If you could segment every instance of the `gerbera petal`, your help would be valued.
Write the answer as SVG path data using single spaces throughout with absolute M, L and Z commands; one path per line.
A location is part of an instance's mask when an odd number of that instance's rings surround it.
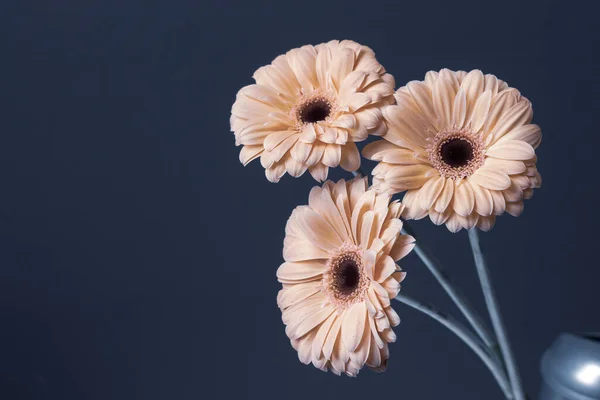
M 445 185 L 445 179 L 440 176 L 431 179 L 419 190 L 418 194 L 420 202 L 422 208 L 429 210 L 435 202 L 442 191 Z
M 340 163 L 342 150 L 340 145 L 334 144 L 328 144 L 325 149 L 322 159 L 322 163 L 329 167 L 337 167 Z
M 341 152 L 340 165 L 344 170 L 349 171 L 355 171 L 359 168 L 361 164 L 360 153 L 356 145 L 352 142 L 348 142 L 341 147 Z
M 359 344 L 363 334 L 367 313 L 364 303 L 357 303 L 344 313 L 344 318 L 342 326 L 342 336 L 343 342 L 346 347 L 347 351 L 351 352 L 355 351 Z
M 534 124 L 529 124 L 520 126 L 514 129 L 502 137 L 498 142 L 517 140 L 526 142 L 534 148 L 534 149 L 538 147 L 542 139 L 542 135 L 541 130 L 539 126 Z
M 493 211 L 493 199 L 491 194 L 489 190 L 485 188 L 475 184 L 471 185 L 473 191 L 475 200 L 475 204 L 474 209 L 477 213 L 483 216 L 488 216 L 492 215 Z
M 511 108 L 501 117 L 493 130 L 486 139 L 488 144 L 492 144 L 509 132 L 518 127 L 530 123 L 533 114 L 531 106 L 528 100 L 523 99 Z
M 318 214 L 310 208 L 306 206 L 301 206 L 297 208 L 297 221 L 300 229 L 312 244 L 330 253 L 342 246 L 343 242 L 338 232 L 326 221 Z
M 532 159 L 535 155 L 535 151 L 529 143 L 519 140 L 507 140 L 505 141 L 501 141 L 495 144 L 487 150 L 486 155 L 490 157 L 498 158 L 508 160 L 517 160 L 522 161 Z
M 452 126 L 452 116 L 454 99 L 456 95 L 453 85 L 446 79 L 440 76 L 436 81 L 432 92 L 434 108 L 436 114 L 441 125 L 442 126 Z
M 492 190 L 502 190 L 506 189 L 510 186 L 511 182 L 509 177 L 504 173 L 491 168 L 485 168 L 485 167 L 477 170 L 469 179 L 471 182 Z
M 305 261 L 301 262 L 284 262 L 277 271 L 277 278 L 290 281 L 301 280 L 314 277 L 325 272 L 325 264 L 315 261 Z
M 456 188 L 454 193 L 454 197 L 453 206 L 456 213 L 461 216 L 466 217 L 471 214 L 474 208 L 475 200 L 473 190 L 471 186 L 467 180 L 463 180 L 461 181 L 457 181 Z

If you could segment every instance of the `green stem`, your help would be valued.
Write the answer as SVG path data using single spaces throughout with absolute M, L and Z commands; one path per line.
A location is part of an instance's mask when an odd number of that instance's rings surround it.
M 508 381 L 504 371 L 495 358 L 489 353 L 489 349 L 474 335 L 466 328 L 452 317 L 441 312 L 431 305 L 424 304 L 404 294 L 400 293 L 394 299 L 408 305 L 438 321 L 454 333 L 466 344 L 470 347 L 489 369 L 504 393 L 507 399 L 513 399 Z
M 490 273 L 480 247 L 478 233 L 476 228 L 469 230 L 468 234 L 485 300 L 490 316 L 491 321 L 497 337 L 513 391 L 515 400 L 525 400 L 525 396 L 520 379 L 516 362 L 512 352 L 506 330 L 499 310 L 499 306 L 495 296 L 491 281 Z

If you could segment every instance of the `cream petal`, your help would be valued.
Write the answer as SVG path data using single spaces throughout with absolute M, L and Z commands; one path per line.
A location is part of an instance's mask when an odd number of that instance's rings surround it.
M 418 190 L 409 190 L 404 196 L 402 201 L 405 206 L 405 209 L 402 215 L 405 219 L 419 219 L 424 218 L 427 214 L 427 210 L 423 209 L 420 205 L 418 199 Z
M 519 140 L 507 140 L 505 141 L 499 141 L 487 150 L 486 155 L 491 157 L 508 160 L 517 160 L 522 161 L 530 159 L 535 156 L 535 151 L 529 143 Z
M 262 157 L 266 158 L 265 159 L 265 168 L 271 166 L 275 163 L 282 159 L 291 148 L 297 142 L 298 138 L 298 134 L 293 134 L 285 139 L 278 145 L 270 151 L 265 151 L 261 157 L 261 164 L 263 164 Z
M 375 193 L 372 191 L 368 191 L 359 199 L 357 204 L 352 208 L 352 215 L 351 220 L 352 232 L 355 239 L 356 243 L 359 243 L 361 236 L 363 219 L 365 213 L 372 210 L 375 202 Z
M 503 195 L 502 192 L 495 190 L 491 190 L 490 193 L 492 196 L 494 204 L 494 209 L 493 214 L 496 215 L 500 215 L 504 212 L 506 207 L 506 203 Z
M 339 336 L 343 319 L 343 318 L 339 316 L 335 318 L 325 340 L 322 351 L 326 359 L 332 360 L 333 352 L 336 343 Z
M 313 124 L 306 124 L 303 128 L 301 134 L 299 138 L 299 141 L 310 144 L 315 142 L 317 135 L 315 129 L 315 125 Z
M 316 52 L 312 46 L 305 46 L 299 49 L 294 49 L 287 53 L 290 66 L 296 75 L 298 81 L 306 93 L 309 92 L 318 86 L 318 81 L 315 68 L 316 64 Z
M 316 65 L 316 72 L 318 80 L 319 86 L 323 87 L 327 85 L 328 79 L 328 73 L 331 61 L 331 52 L 329 46 L 323 46 L 317 50 Z
M 304 301 L 288 308 L 282 314 L 282 321 L 287 325 L 286 330 L 288 337 L 292 334 L 295 327 L 305 319 L 318 310 L 322 308 L 325 297 L 323 296 L 312 296 Z M 295 326 L 289 326 L 293 324 Z
M 381 333 L 385 340 L 390 343 L 394 343 L 396 341 L 397 337 L 396 335 L 391 328 L 385 330 Z
M 362 220 L 359 244 L 365 249 L 369 248 L 372 240 L 375 233 L 373 227 L 375 216 L 375 211 L 368 211 L 363 215 Z
M 484 126 L 484 131 L 487 137 L 492 132 L 503 115 L 519 101 L 520 95 L 517 89 L 512 88 L 498 93 L 492 100 L 492 105 L 490 108 L 487 119 Z
M 366 362 L 367 365 L 372 368 L 377 368 L 382 364 L 381 353 L 378 347 L 376 342 L 375 335 L 380 336 L 377 334 L 373 334 L 371 337 L 371 342 L 368 356 Z
M 276 274 L 278 278 L 290 281 L 297 280 L 302 280 L 318 276 L 325 272 L 326 268 L 324 263 L 316 261 L 305 261 L 303 262 L 284 262 L 278 269 Z
M 301 206 L 297 208 L 297 222 L 300 229 L 312 244 L 330 253 L 332 253 L 342 246 L 343 242 L 340 236 L 333 227 L 318 214 L 310 208 L 306 206 Z
M 531 104 L 528 100 L 523 99 L 511 108 L 500 118 L 493 131 L 488 136 L 486 139 L 486 144 L 490 144 L 494 143 L 499 139 L 517 127 L 527 124 L 531 121 L 533 113 L 532 111 Z
M 521 161 L 513 160 L 507 160 L 489 157 L 485 161 L 484 166 L 488 168 L 496 169 L 500 170 L 509 175 L 521 174 L 521 173 L 525 172 L 526 168 L 525 164 Z
M 447 127 L 452 126 L 452 121 L 453 105 L 456 94 L 452 84 L 447 80 L 440 76 L 436 81 L 435 85 L 432 91 L 433 101 L 435 112 L 438 117 L 440 126 L 445 126 Z
M 444 213 L 440 213 L 436 211 L 433 209 L 429 209 L 428 213 L 429 213 L 430 220 L 436 225 L 440 225 L 445 223 L 448 219 L 452 213 L 450 209 L 447 209 Z
M 456 213 L 461 216 L 466 217 L 472 213 L 474 208 L 475 200 L 473 190 L 471 186 L 468 181 L 464 180 L 457 180 L 455 189 L 454 196 L 453 206 Z
M 284 162 L 276 164 L 272 164 L 272 166 L 265 169 L 265 174 L 268 180 L 273 183 L 277 183 L 285 173 L 286 171 Z
M 459 217 L 457 214 L 452 214 L 448 219 L 446 222 L 446 226 L 449 231 L 453 233 L 455 233 L 461 230 L 462 229 L 462 225 L 460 224 Z
M 336 119 L 335 119 L 331 125 L 331 126 L 341 128 L 348 129 L 352 129 L 356 127 L 357 126 L 357 122 L 355 117 L 351 114 L 343 114 Z
M 475 103 L 471 118 L 471 128 L 473 132 L 478 132 L 483 127 L 486 120 L 491 105 L 492 97 L 492 93 L 490 90 L 486 90 L 477 100 L 477 102 Z
M 485 79 L 482 72 L 479 70 L 472 70 L 466 75 L 462 81 L 461 86 L 466 93 L 467 103 L 467 120 L 470 120 L 473 114 L 476 102 L 484 91 L 485 83 Z
M 342 150 L 340 145 L 332 144 L 328 144 L 325 149 L 322 159 L 322 163 L 329 167 L 337 167 L 340 163 Z
M 312 342 L 311 355 L 313 362 L 322 358 L 327 361 L 327 358 L 323 356 L 323 347 L 328 334 L 332 326 L 336 319 L 339 319 L 337 313 L 333 313 L 321 324 Z
M 424 83 L 431 89 L 432 89 L 435 83 L 435 82 L 439 76 L 439 73 L 436 71 L 428 71 L 425 76 Z
M 347 106 L 350 112 L 355 112 L 366 106 L 371 105 L 371 100 L 370 96 L 365 93 L 360 92 L 358 93 L 354 93 L 346 98 L 341 107 Z
M 442 191 L 445 183 L 445 179 L 440 176 L 431 179 L 420 189 L 418 193 L 420 204 L 423 209 L 429 210 L 433 205 Z
M 290 338 L 299 338 L 303 336 L 312 330 L 324 321 L 329 317 L 336 311 L 334 307 L 330 305 L 328 305 L 308 317 L 298 324 L 293 334 Z
M 307 169 L 306 165 L 295 160 L 290 156 L 288 156 L 285 160 L 284 164 L 287 172 L 293 177 L 298 177 L 302 175 Z
M 328 171 L 328 167 L 323 164 L 319 163 L 309 167 L 309 171 L 313 178 L 319 182 L 323 182 L 327 179 Z
M 398 237 L 394 243 L 389 255 L 394 261 L 398 261 L 407 255 L 414 248 L 415 244 L 415 238 L 410 235 L 402 235 L 404 234 L 398 236 Z
M 401 322 L 400 318 L 393 308 L 390 306 L 385 309 L 385 312 L 390 322 L 391 326 L 396 326 Z
M 348 352 L 352 352 L 356 350 L 362 338 L 367 315 L 366 307 L 364 303 L 360 302 L 355 304 L 345 311 L 344 314 L 341 332 L 343 342 Z
M 363 265 L 368 277 L 372 280 L 374 275 L 374 271 L 377 255 L 376 251 L 370 250 L 365 250 L 362 257 Z M 365 248 L 364 245 L 363 248 Z
M 341 147 L 341 152 L 340 165 L 344 170 L 349 171 L 356 171 L 360 167 L 361 163 L 360 154 L 358 149 L 356 145 L 352 142 L 348 142 Z
M 349 209 L 353 212 L 356 206 L 366 192 L 368 188 L 368 177 L 363 177 L 361 178 L 356 178 L 348 182 L 347 183 L 347 188 L 349 196 Z
M 300 85 L 296 79 L 295 76 L 288 63 L 285 55 L 280 55 L 273 61 L 271 65 L 260 68 L 255 73 L 253 76 L 257 83 L 273 87 L 277 91 L 280 93 L 294 93 L 300 89 Z
M 409 189 L 414 189 L 422 187 L 429 179 L 437 174 L 436 170 L 427 165 L 421 164 L 410 165 L 395 167 L 388 172 L 385 177 L 386 182 L 398 190 L 402 191 Z
M 542 139 L 542 135 L 541 130 L 539 126 L 534 124 L 529 124 L 520 126 L 514 129 L 501 138 L 498 143 L 505 141 L 517 140 L 526 142 L 531 145 L 534 149 L 538 147 Z
M 523 190 L 513 179 L 511 186 L 507 189 L 503 191 L 503 194 L 507 203 L 518 202 L 522 200 L 523 198 Z
M 443 69 L 439 71 L 439 77 L 443 78 L 449 82 L 455 92 L 458 91 L 460 83 L 456 75 L 456 73 L 446 68 Z
M 283 289 L 279 292 L 277 300 L 278 307 L 285 309 L 304 300 L 309 297 L 320 291 L 320 283 L 321 282 L 317 281 L 313 283 L 308 283 L 299 285 L 295 285 L 289 288 Z
M 310 154 L 305 163 L 309 166 L 312 166 L 320 162 L 324 152 L 326 145 L 326 144 L 320 142 L 316 142 L 312 147 Z
M 492 96 L 494 96 L 498 93 L 498 89 L 499 85 L 498 80 L 494 75 L 490 74 L 486 74 L 485 77 L 485 91 L 489 90 L 492 94 Z
M 371 339 L 369 324 L 367 320 L 365 320 L 365 326 L 363 329 L 363 334 L 359 344 L 355 350 L 355 351 L 350 353 L 350 357 L 352 362 L 356 366 L 357 372 L 363 367 L 368 357 L 370 349 Z
M 261 155 L 264 149 L 262 145 L 257 145 L 253 146 L 243 146 L 240 152 L 239 159 L 241 163 L 245 166 L 252 161 Z
M 506 212 L 511 215 L 515 217 L 516 217 L 520 216 L 523 211 L 524 207 L 524 205 L 523 201 L 518 201 L 520 202 L 516 202 L 508 203 L 506 205 Z
M 465 217 L 458 215 L 458 219 L 461 226 L 465 229 L 470 230 L 474 228 L 477 224 L 479 216 L 475 213 L 474 213 L 470 215 L 466 217 Z
M 494 207 L 493 206 L 493 199 L 491 194 L 489 190 L 478 185 L 475 184 L 471 185 L 473 190 L 475 201 L 474 211 L 483 216 L 488 216 L 492 215 Z
M 380 302 L 383 307 L 384 308 L 390 306 L 390 300 L 387 292 L 386 289 L 377 282 L 372 280 L 371 285 L 377 296 L 377 298 Z
M 306 163 L 309 156 L 314 145 L 310 144 L 299 141 L 291 148 L 290 153 L 291 157 L 296 161 L 300 163 Z
M 417 105 L 421 112 L 432 126 L 437 129 L 440 128 L 435 111 L 432 98 L 432 90 L 427 87 L 423 82 L 415 81 L 410 81 L 406 86 L 414 100 L 414 103 Z
M 509 177 L 504 172 L 498 171 L 494 169 L 484 167 L 478 169 L 474 174 L 470 176 L 469 181 L 473 183 L 492 190 L 502 190 L 506 189 L 510 186 L 511 182 Z
M 378 125 L 374 128 L 370 130 L 368 130 L 368 134 L 375 136 L 384 136 L 387 132 L 387 126 L 383 120 L 381 120 Z M 356 142 L 361 141 L 363 140 L 359 140 L 355 139 Z M 366 138 L 367 137 L 363 138 L 366 139 Z
M 367 74 L 365 71 L 358 70 L 354 70 L 346 76 L 342 82 L 341 87 L 339 93 L 340 98 L 344 100 L 342 104 L 349 104 L 348 98 L 356 94 L 360 94 L 362 98 L 363 96 L 367 99 L 367 103 L 370 102 L 370 97 L 363 93 L 359 91 L 365 81 Z M 362 107 L 361 104 L 358 108 Z
M 262 145 L 271 132 L 263 130 L 254 130 L 242 135 L 238 136 L 236 140 L 236 145 Z
M 334 203 L 329 190 L 318 188 L 320 187 L 316 187 L 311 190 L 309 197 L 309 206 L 316 212 L 328 223 L 333 227 L 343 241 L 346 241 L 350 239 L 350 233 L 347 229 L 343 221 L 343 217 L 339 213 L 338 209 Z
M 383 118 L 382 113 L 379 108 L 370 108 L 361 111 L 355 114 L 355 116 L 358 122 L 365 126 L 368 130 L 372 130 L 378 127 Z
M 465 120 L 467 108 L 466 101 L 466 96 L 464 91 L 461 87 L 457 93 L 454 100 L 453 113 L 452 122 L 453 120 L 453 125 L 459 128 L 463 127 Z
M 419 163 L 424 155 L 417 153 L 412 150 L 400 148 L 386 140 L 380 140 L 367 144 L 363 149 L 363 156 L 368 159 L 375 161 L 383 161 L 389 163 L 407 165 Z
M 311 355 L 312 341 L 315 334 L 311 332 L 310 334 L 303 338 L 299 340 L 298 351 L 298 357 L 300 361 L 304 364 L 308 365 L 311 361 Z
M 485 217 L 480 216 L 479 221 L 478 219 L 477 227 L 483 231 L 487 232 L 487 231 L 491 230 L 494 225 L 495 221 L 495 216 Z
M 440 193 L 435 203 L 434 208 L 438 213 L 443 213 L 449 205 L 452 200 L 454 193 L 454 181 L 451 179 L 442 178 L 444 181 L 444 185 L 443 189 Z
M 355 55 L 354 51 L 348 48 L 343 48 L 338 51 L 336 55 L 333 59 L 331 65 L 331 74 L 333 81 L 337 88 L 340 88 L 341 84 L 346 76 L 353 70 L 354 66 L 355 59 Z
M 391 256 L 385 255 L 380 258 L 375 267 L 374 275 L 374 279 L 378 281 L 378 282 L 382 282 L 395 272 L 396 272 L 397 266 Z
M 384 312 L 383 316 L 375 320 L 376 325 L 378 332 L 382 332 L 385 330 L 390 328 L 391 326 L 390 322 Z

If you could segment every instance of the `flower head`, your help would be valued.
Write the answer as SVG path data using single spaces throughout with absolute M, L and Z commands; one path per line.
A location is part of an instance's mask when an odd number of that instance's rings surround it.
M 376 60 L 374 52 L 369 48 L 348 40 L 341 41 L 336 40 L 314 46 L 303 46 L 278 57 L 269 65 L 259 68 L 253 76 L 256 83 L 241 89 L 232 108 L 231 129 L 235 133 L 236 145 L 243 145 L 239 160 L 245 165 L 259 157 L 270 182 L 277 182 L 286 172 L 295 177 L 302 175 L 307 169 L 317 181 L 324 181 L 327 177 L 329 167 L 339 166 L 349 171 L 356 171 L 360 165 L 360 155 L 355 143 L 365 140 L 369 134 L 384 135 L 386 127 L 382 120 L 380 108 L 384 105 L 393 103 L 394 80 Z
M 388 344 L 397 338 L 391 328 L 399 323 L 400 319 L 389 303 L 399 293 L 401 280 L 406 276 L 395 262 L 410 252 L 414 245 L 414 237 L 400 234 L 402 223 L 399 217 L 404 207 L 397 201 L 390 203 L 390 195 L 367 189 L 367 178 L 357 178 L 348 182 L 341 180 L 336 183 L 328 181 L 321 187 L 314 187 L 310 193 L 308 206 L 297 207 L 288 220 L 283 253 L 285 261 L 278 269 L 277 276 L 283 287 L 277 299 L 286 328 L 286 332 L 303 363 L 311 363 L 319 369 L 355 376 L 365 364 L 376 371 L 384 371 L 389 357 Z
M 363 151 L 364 157 L 381 162 L 373 170 L 374 186 L 379 190 L 391 193 L 406 192 L 402 202 L 406 207 L 404 216 L 409 219 L 419 219 L 428 215 L 436 225 L 445 224 L 450 231 L 456 232 L 463 228 L 470 229 L 476 226 L 486 232 L 495 224 L 495 217 L 506 212 L 517 217 L 523 210 L 523 200 L 532 197 L 533 189 L 541 186 L 541 177 L 537 170 L 535 149 L 541 143 L 541 129 L 536 125 L 530 124 L 532 117 L 531 103 L 516 90 L 492 75 L 484 75 L 480 70 L 454 72 L 443 68 L 440 72 L 428 71 L 424 81 L 411 81 L 395 93 L 397 104 L 385 106 L 383 114 L 388 130 L 382 140 L 367 145 Z

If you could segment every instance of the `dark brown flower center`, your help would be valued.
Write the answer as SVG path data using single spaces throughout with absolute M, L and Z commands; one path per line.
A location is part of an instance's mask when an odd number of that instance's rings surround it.
M 330 115 L 331 109 L 331 104 L 326 99 L 318 98 L 305 104 L 300 111 L 300 120 L 304 123 L 313 123 L 323 121 Z
M 333 283 L 338 292 L 343 295 L 348 295 L 353 293 L 358 288 L 360 281 L 360 272 L 359 267 L 353 259 L 346 259 L 342 263 L 333 274 Z
M 452 168 L 457 168 L 465 166 L 474 158 L 473 145 L 467 140 L 460 138 L 452 138 L 441 145 L 439 149 L 442 161 Z

